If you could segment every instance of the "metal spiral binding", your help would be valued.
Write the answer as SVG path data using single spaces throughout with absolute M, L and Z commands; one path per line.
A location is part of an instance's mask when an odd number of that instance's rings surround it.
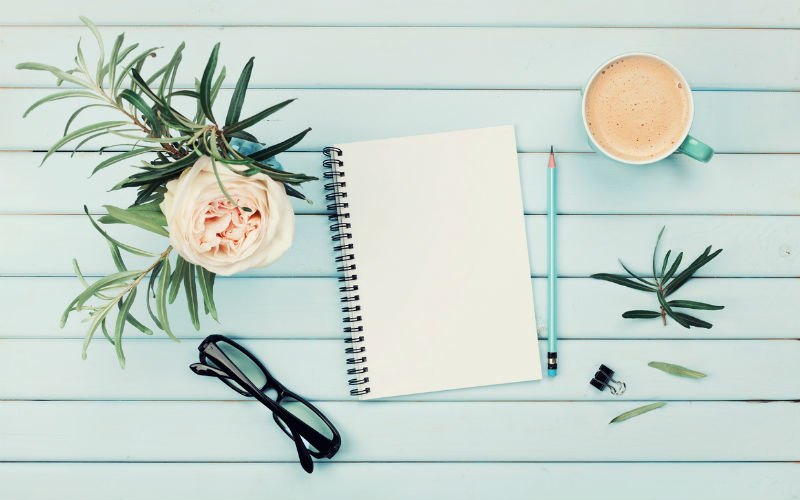
M 347 375 L 357 375 L 348 380 L 348 385 L 357 386 L 349 391 L 352 396 L 360 396 L 370 392 L 370 388 L 366 385 L 370 378 L 362 375 L 368 372 L 366 360 L 363 331 L 360 300 L 357 281 L 355 256 L 353 252 L 352 234 L 347 230 L 351 228 L 346 189 L 345 173 L 341 168 L 344 164 L 341 159 L 342 151 L 334 147 L 327 147 L 322 150 L 326 157 L 322 164 L 327 170 L 322 175 L 328 182 L 323 186 L 327 192 L 326 200 L 330 202 L 326 208 L 337 212 L 333 215 L 329 215 L 330 229 L 334 234 L 330 237 L 334 244 L 334 251 L 339 253 L 334 260 L 339 265 L 336 271 L 345 274 L 337 280 L 343 285 L 338 288 L 343 297 L 339 298 L 342 305 L 341 310 L 345 315 L 342 321 L 348 325 L 344 327 L 344 332 L 352 335 L 343 341 L 348 344 L 344 352 L 354 355 L 346 359 L 347 364 L 354 366 L 347 370 Z

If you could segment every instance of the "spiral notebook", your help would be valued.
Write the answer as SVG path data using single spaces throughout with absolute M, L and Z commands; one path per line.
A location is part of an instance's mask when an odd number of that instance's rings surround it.
M 410 137 L 341 144 L 324 149 L 329 208 L 338 212 L 330 216 L 340 287 L 351 395 L 367 399 L 541 379 L 531 279 L 514 131 L 512 125 Z

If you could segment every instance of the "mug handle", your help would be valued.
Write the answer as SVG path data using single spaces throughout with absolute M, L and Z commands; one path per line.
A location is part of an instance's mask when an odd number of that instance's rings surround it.
M 704 143 L 689 135 L 687 137 L 679 147 L 678 151 L 683 153 L 696 160 L 706 163 L 712 158 L 714 151 L 711 147 Z

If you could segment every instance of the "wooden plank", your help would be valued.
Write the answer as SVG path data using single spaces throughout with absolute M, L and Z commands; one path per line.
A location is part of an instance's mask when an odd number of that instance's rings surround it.
M 800 404 L 784 402 L 763 403 L 731 402 L 670 402 L 665 408 L 620 424 L 608 425 L 611 418 L 638 405 L 632 402 L 371 402 L 320 402 L 319 407 L 338 427 L 344 444 L 334 461 L 761 461 L 797 461 L 800 457 L 800 434 L 793 431 L 800 416 Z M 85 402 L 1 401 L 0 420 L 4 422 L 1 461 L 296 461 L 296 452 L 291 442 L 274 423 L 263 405 L 250 402 Z
M 126 27 L 126 40 L 154 42 L 166 52 L 150 66 L 153 71 L 170 59 L 173 48 L 186 41 L 182 72 L 177 79 L 180 86 L 193 86 L 193 76 L 200 76 L 214 42 L 222 41 L 221 59 L 236 76 L 250 56 L 259 54 L 252 45 L 282 48 L 269 53 L 267 62 L 254 65 L 251 85 L 269 88 L 515 88 L 580 88 L 597 67 L 614 55 L 636 50 L 659 54 L 677 65 L 695 89 L 796 89 L 800 87 L 800 66 L 791 63 L 793 54 L 800 52 L 800 30 L 706 29 L 509 28 L 429 27 L 172 27 L 147 27 Z M 6 27 L 0 35 L 0 67 L 11 68 L 20 61 L 43 61 L 68 69 L 72 64 L 78 39 L 91 35 L 85 27 Z M 24 71 L 5 71 L 0 78 L 2 86 L 54 85 L 52 75 Z M 121 31 L 117 26 L 99 29 L 109 45 Z M 88 43 L 83 45 L 89 62 L 95 59 Z M 46 54 L 38 42 L 46 37 L 48 41 Z M 228 78 L 228 87 L 235 87 L 236 77 Z M 782 47 L 782 50 L 762 50 L 766 47 Z M 336 61 L 321 69 L 323 61 Z M 275 68 L 292 68 L 285 72 Z
M 800 8 L 790 0 L 767 0 L 756 3 L 744 1 L 707 0 L 701 3 L 679 0 L 666 4 L 618 0 L 601 4 L 579 0 L 566 0 L 540 7 L 524 0 L 496 0 L 489 4 L 476 0 L 455 3 L 449 0 L 409 0 L 400 5 L 388 2 L 377 3 L 367 0 L 347 0 L 332 4 L 323 0 L 299 0 L 289 4 L 276 0 L 241 0 L 235 9 L 210 0 L 201 0 L 195 3 L 190 20 L 179 4 L 167 4 L 153 0 L 140 0 L 134 10 L 123 12 L 109 4 L 98 4 L 89 0 L 75 0 L 68 5 L 53 1 L 44 2 L 47 8 L 31 9 L 12 3 L 4 14 L 4 25 L 76 25 L 78 12 L 88 13 L 97 24 L 130 25 L 186 25 L 188 21 L 200 25 L 332 25 L 363 26 L 378 25 L 401 26 L 407 25 L 424 26 L 636 26 L 799 27 Z M 149 15 L 157 10 L 158 16 Z
M 559 344 L 559 377 L 546 377 L 540 381 L 408 396 L 394 399 L 421 401 L 607 401 L 615 398 L 590 386 L 588 382 L 602 362 L 616 370 L 615 378 L 627 381 L 628 389 L 621 398 L 634 401 L 647 400 L 787 400 L 800 398 L 800 342 L 793 340 L 699 340 L 691 341 L 593 340 L 565 340 Z M 3 399 L 66 400 L 216 400 L 244 399 L 216 380 L 197 376 L 188 370 L 188 365 L 198 361 L 196 347 L 202 338 L 200 334 L 179 344 L 168 340 L 128 339 L 124 344 L 127 360 L 125 371 L 119 369 L 113 347 L 101 338 L 91 345 L 86 362 L 80 356 L 82 340 L 0 340 L 0 380 L 15 380 L 14 384 L 3 388 Z M 315 400 L 350 400 L 343 341 L 331 340 L 246 340 L 243 344 L 266 364 L 272 374 L 293 390 Z M 700 380 L 676 377 L 647 366 L 648 361 L 666 361 L 696 369 L 709 375 Z M 43 367 L 58 366 L 59 377 L 41 377 Z M 770 369 L 750 370 L 744 368 L 753 364 L 754 356 L 768 365 Z M 544 362 L 547 351 L 546 341 L 540 341 L 539 354 Z
M 458 498 L 466 500 L 496 499 L 499 491 L 508 500 L 522 500 L 537 497 L 559 500 L 669 500 L 701 497 L 713 500 L 779 500 L 795 498 L 800 485 L 797 463 L 426 463 L 321 463 L 315 465 L 313 481 L 295 463 L 0 463 L 0 481 L 5 486 L 0 493 L 1 500 L 145 500 L 150 498 L 208 500 L 255 500 L 292 498 L 303 500 L 406 500 L 440 498 Z
M 626 309 L 657 309 L 655 298 L 644 293 L 586 278 L 571 278 L 559 280 L 559 338 L 565 338 L 744 339 L 767 338 L 798 338 L 796 325 L 786 319 L 800 301 L 800 279 L 725 278 L 692 280 L 685 287 L 678 297 L 717 303 L 727 307 L 722 311 L 705 313 L 697 310 L 696 315 L 712 322 L 715 327 L 700 332 L 695 329 L 687 330 L 671 322 L 665 327 L 657 320 L 625 320 L 619 315 Z M 182 294 L 171 308 L 170 323 L 177 337 L 196 341 L 202 334 L 223 333 L 242 338 L 342 338 L 342 329 L 338 285 L 335 278 L 276 279 L 270 278 L 218 278 L 215 287 L 220 323 L 201 317 L 201 333 L 196 333 L 189 320 Z M 0 277 L 0 301 L 6 310 L 18 313 L 5 315 L 0 325 L 0 338 L 83 338 L 86 328 L 79 315 L 73 315 L 63 330 L 58 328 L 58 319 L 66 305 L 82 288 L 76 277 Z M 533 280 L 539 338 L 547 338 L 547 298 L 546 279 L 538 278 Z M 150 323 L 141 295 L 132 311 L 140 320 Z M 258 297 L 258 307 L 254 307 L 241 297 Z
M 800 188 L 800 171 L 798 155 L 744 155 L 718 154 L 710 164 L 701 166 L 683 155 L 674 155 L 656 168 L 636 168 L 609 161 L 597 154 L 558 154 L 559 182 L 559 212 L 567 214 L 638 214 L 661 213 L 700 214 L 758 214 L 781 215 L 797 214 Z M 35 168 L 44 153 L 0 152 L 0 170 L 5 181 L 0 186 L 0 213 L 81 213 L 80 207 L 87 203 L 92 211 L 100 211 L 103 204 L 130 205 L 133 195 L 131 190 L 106 191 L 134 170 L 126 166 L 105 169 L 87 180 L 86 175 L 102 158 L 93 153 L 79 153 L 72 159 L 65 153 L 55 154 L 42 169 Z M 526 214 L 543 214 L 546 210 L 546 153 L 525 153 L 519 155 L 524 207 Z M 287 170 L 304 172 L 322 178 L 322 155 L 318 153 L 285 153 L 280 158 Z M 293 199 L 296 213 L 330 213 L 324 200 L 324 181 L 305 183 L 302 188 L 313 204 Z
M 781 277 L 796 276 L 800 257 L 800 217 L 744 216 L 675 216 L 647 215 L 637 216 L 563 215 L 560 224 L 559 249 L 561 253 L 560 274 L 564 276 L 586 276 L 599 272 L 620 272 L 617 258 L 623 258 L 635 272 L 648 273 L 652 266 L 650 259 L 657 234 L 662 226 L 669 226 L 662 241 L 664 253 L 668 248 L 684 250 L 686 259 L 693 259 L 709 244 L 727 251 L 698 272 L 698 276 L 725 277 Z M 0 215 L 0 225 L 21 244 L 8 246 L 0 266 L 0 275 L 72 275 L 71 257 L 76 257 L 87 275 L 115 273 L 115 268 L 100 235 L 92 228 L 85 216 L 69 215 Z M 293 247 L 271 267 L 245 271 L 241 276 L 336 276 L 327 215 L 301 215 L 296 217 L 296 232 Z M 546 271 L 546 216 L 528 215 L 526 220 L 532 272 L 541 277 Z M 138 247 L 161 250 L 168 245 L 164 237 L 128 225 L 121 225 L 109 231 L 123 242 L 136 242 Z M 131 269 L 151 261 L 135 256 L 129 259 Z
M 323 147 L 338 143 L 510 124 L 516 125 L 518 152 L 544 152 L 554 143 L 560 151 L 583 152 L 591 151 L 579 118 L 580 95 L 578 91 L 475 90 L 284 89 L 280 90 L 254 89 L 247 93 L 243 114 L 253 113 L 290 97 L 299 99 L 277 115 L 275 120 L 258 124 L 252 130 L 261 140 L 272 143 L 282 140 L 309 126 L 314 128 L 296 150 L 319 151 Z M 723 153 L 800 153 L 800 125 L 794 117 L 800 115 L 800 92 L 701 92 L 695 92 L 695 120 L 692 133 Z M 62 135 L 62 125 L 79 104 L 68 99 L 50 103 L 14 123 L 0 138 L 0 150 L 46 150 Z M 28 106 L 52 91 L 45 89 L 0 88 L 0 107 L 10 117 L 20 117 Z M 110 119 L 120 119 L 116 113 L 93 112 L 95 108 L 87 111 L 80 120 L 83 124 Z M 218 102 L 218 114 L 224 114 L 231 90 L 222 90 Z M 84 148 L 90 150 L 109 144 L 107 137 L 101 142 L 89 141 Z M 185 109 L 185 104 L 176 102 L 177 109 Z

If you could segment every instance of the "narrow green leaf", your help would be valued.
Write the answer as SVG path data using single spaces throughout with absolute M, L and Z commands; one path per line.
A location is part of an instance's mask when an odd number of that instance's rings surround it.
M 667 404 L 664 402 L 658 402 L 639 407 L 635 409 L 625 412 L 612 419 L 608 424 L 621 422 L 640 415 L 648 412 L 662 407 Z
M 114 344 L 114 340 L 110 335 L 107 328 L 106 319 L 108 318 L 104 318 L 101 322 L 101 329 L 104 336 L 113 346 Z
M 239 120 L 245 96 L 251 75 L 253 66 L 254 57 L 251 57 L 244 67 L 240 75 L 230 101 L 229 108 L 226 116 L 225 127 L 227 127 Z
M 678 314 L 674 312 L 666 301 L 661 291 L 657 291 L 657 296 L 660 304 L 667 314 L 683 327 L 688 329 L 690 326 L 688 322 Z
M 190 97 L 198 100 L 200 99 L 200 95 L 198 92 L 189 90 L 177 90 L 179 91 L 170 92 L 167 96 L 167 97 L 178 96 Z
M 689 369 L 683 366 L 662 362 L 653 361 L 647 364 L 651 367 L 672 375 L 688 378 L 705 378 L 707 375 L 701 372 Z
M 67 308 L 61 316 L 60 325 L 63 328 L 68 318 L 69 314 L 72 310 L 78 310 L 82 307 L 84 303 L 97 293 L 104 290 L 119 284 L 124 283 L 133 278 L 139 275 L 143 271 L 125 271 L 112 274 L 99 279 L 92 283 L 82 292 L 71 301 Z
M 113 108 L 112 106 L 105 104 L 100 103 L 91 104 L 85 105 L 79 108 L 74 112 L 71 115 L 66 123 L 63 135 L 68 135 L 69 128 L 72 123 L 79 114 L 85 110 L 94 107 L 102 107 Z
M 214 320 L 218 321 L 218 317 L 213 295 L 213 274 L 201 266 L 195 266 L 199 285 L 203 296 L 204 306 L 206 314 L 210 314 Z
M 233 206 L 237 208 L 241 208 L 245 211 L 251 211 L 250 207 L 240 207 L 232 198 L 227 191 L 222 182 L 217 169 L 215 157 L 211 156 L 212 169 L 216 179 L 218 186 L 225 197 Z
M 691 326 L 707 329 L 711 329 L 713 325 L 710 323 L 690 315 L 684 313 L 678 312 L 674 312 L 674 315 L 680 318 Z
M 172 340 L 179 341 L 173 334 L 168 323 L 167 308 L 167 287 L 170 276 L 170 263 L 168 258 L 165 258 L 156 293 L 156 305 L 157 315 L 162 328 Z
M 107 240 L 107 243 L 109 247 L 112 258 L 118 271 L 127 271 L 127 268 L 123 260 L 118 247 L 112 242 Z
M 113 300 L 109 302 L 93 314 L 88 330 L 84 338 L 82 349 L 82 359 L 87 359 L 87 349 L 89 344 L 92 339 L 95 332 L 100 324 L 106 317 L 112 308 L 116 305 L 119 300 L 119 296 Z
M 216 68 L 217 61 L 220 43 L 218 42 L 213 48 L 200 82 L 200 103 L 204 114 L 212 123 L 216 124 L 216 120 L 214 119 L 211 106 L 212 81 L 214 72 Z
M 129 312 L 126 317 L 127 322 L 146 335 L 152 335 L 153 331 L 147 327 L 138 320 L 132 315 Z
M 665 288 L 665 296 L 669 296 L 680 288 L 702 267 L 712 260 L 722 252 L 722 248 L 710 254 L 709 253 L 711 246 L 709 246 L 703 254 L 699 257 L 682 272 L 671 281 Z
M 169 236 L 168 231 L 161 226 L 156 224 L 148 217 L 134 211 L 123 209 L 109 205 L 103 205 L 103 206 L 111 216 L 126 223 L 139 227 L 163 236 Z
M 120 51 L 124 38 L 125 34 L 121 32 L 116 39 L 111 52 L 109 62 L 107 66 L 107 69 L 109 77 L 109 88 L 113 88 L 115 83 L 116 72 L 119 59 Z
M 605 273 L 600 273 L 589 276 L 592 278 L 607 281 L 624 286 L 638 290 L 650 292 L 654 292 L 656 290 L 651 287 L 639 283 L 624 276 Z
M 260 162 L 287 150 L 300 142 L 311 129 L 312 128 L 307 128 L 307 129 L 284 141 L 253 153 L 248 156 Z
M 92 175 L 98 171 L 111 165 L 135 156 L 154 151 L 162 149 L 160 148 L 142 147 L 144 148 L 136 148 L 126 152 L 118 154 L 107 159 L 102 162 L 95 167 L 92 172 Z
M 57 141 L 47 152 L 40 164 L 40 165 L 60 147 L 76 138 L 101 130 L 109 130 L 115 127 L 129 124 L 125 121 L 105 121 L 83 127 L 66 135 Z
M 141 112 L 145 119 L 145 122 L 150 125 L 152 131 L 156 137 L 161 137 L 162 133 L 160 122 L 152 108 L 137 94 L 128 89 L 125 89 L 120 93 L 119 98 L 127 101 L 132 104 L 135 108 Z
M 666 284 L 671 277 L 672 277 L 679 267 L 683 256 L 683 252 L 680 252 L 673 263 L 670 267 L 666 274 L 663 275 L 662 280 L 662 284 Z
M 102 82 L 103 78 L 102 71 L 104 64 L 105 51 L 102 37 L 97 28 L 91 20 L 83 16 L 79 16 L 79 18 L 92 32 L 97 42 L 99 50 L 99 55 L 97 67 L 96 81 L 98 86 L 102 89 Z
M 661 317 L 661 313 L 656 311 L 642 310 L 630 310 L 632 311 L 627 311 L 622 314 L 622 317 L 628 319 L 651 319 Z
M 195 266 L 192 264 L 188 264 L 187 269 L 184 273 L 184 287 L 187 299 L 187 302 L 193 326 L 199 331 L 200 327 L 198 311 L 198 301 L 195 277 Z
M 88 288 L 90 285 L 86 280 L 83 275 L 79 266 L 77 259 L 73 258 L 72 261 L 74 273 L 84 287 L 84 288 Z M 94 296 L 103 300 L 111 300 L 113 297 L 97 292 Z
M 655 289 L 658 285 L 655 283 L 642 278 L 631 271 L 624 263 L 620 258 L 618 261 L 625 271 L 633 278 L 641 282 L 654 288 Z
M 684 308 L 700 310 L 719 310 L 724 309 L 724 306 L 719 306 L 696 301 L 684 300 L 673 300 L 668 302 L 669 305 L 674 308 Z
M 272 106 L 252 116 L 225 127 L 222 133 L 229 134 L 234 133 L 234 132 L 246 129 L 257 123 L 283 108 L 295 100 L 296 99 L 289 99 L 278 104 Z
M 224 81 L 226 74 L 226 69 L 224 65 L 221 69 L 219 74 L 216 80 L 212 86 L 211 94 L 210 99 L 210 103 L 212 107 L 215 101 L 219 91 Z
M 155 289 L 157 288 L 157 280 L 161 270 L 163 269 L 164 261 L 165 259 L 161 259 L 152 271 L 148 283 L 146 297 L 146 304 L 149 315 L 158 329 L 163 329 L 160 322 L 151 305 L 151 299 L 156 297 Z
M 181 256 L 176 257 L 176 263 L 170 279 L 168 300 L 169 304 L 174 303 L 183 280 L 183 275 L 187 264 Z
M 117 81 L 113 87 L 112 94 L 117 96 L 118 90 L 127 75 L 132 72 L 134 68 L 145 60 L 148 56 L 155 57 L 156 55 L 154 51 L 158 50 L 161 47 L 152 47 L 140 53 L 128 62 L 124 68 L 119 74 Z
M 89 213 L 88 208 L 84 205 L 84 212 L 90 220 L 94 228 L 108 241 L 118 247 L 130 253 L 146 257 L 158 257 L 159 254 L 142 250 L 120 242 L 112 237 L 97 224 Z
M 670 255 L 672 250 L 668 250 L 664 257 L 660 275 L 663 283 L 664 276 L 666 271 L 669 260 Z
M 23 114 L 24 119 L 30 112 L 45 103 L 68 98 L 80 97 L 89 98 L 96 100 L 100 98 L 95 94 L 91 92 L 83 90 L 70 90 L 66 91 L 63 91 L 48 95 L 39 99 L 30 106 Z
M 83 87 L 91 89 L 92 85 L 85 80 L 74 76 L 70 73 L 49 65 L 31 62 L 24 62 L 16 65 L 16 69 L 23 70 L 30 70 L 45 71 L 49 72 L 55 76 L 60 80 L 67 81 Z
M 227 135 L 231 137 L 239 138 L 247 141 L 262 144 L 255 136 L 248 132 L 244 131 L 238 131 Z
M 666 226 L 662 226 L 660 231 L 654 248 L 653 255 L 652 263 L 653 269 L 653 276 L 654 280 L 658 283 L 658 275 L 656 269 L 656 263 L 657 253 L 659 246 L 661 240 Z
M 123 301 L 117 317 L 115 326 L 114 343 L 116 352 L 121 368 L 125 369 L 125 357 L 122 348 L 122 336 L 126 322 L 126 319 L 136 296 L 136 288 L 132 288 L 126 299 Z

